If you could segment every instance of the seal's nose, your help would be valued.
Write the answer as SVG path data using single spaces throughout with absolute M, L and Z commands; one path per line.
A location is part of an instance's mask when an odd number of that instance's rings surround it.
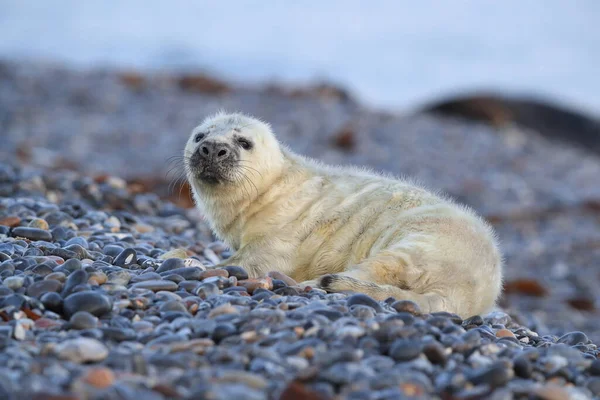
M 217 160 L 221 160 L 227 157 L 229 150 L 227 144 L 212 141 L 203 143 L 200 150 L 204 156 Z

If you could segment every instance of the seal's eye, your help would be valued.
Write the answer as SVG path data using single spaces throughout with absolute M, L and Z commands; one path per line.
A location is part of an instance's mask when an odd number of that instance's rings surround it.
M 205 134 L 204 133 L 200 133 L 195 136 L 195 142 L 198 143 L 204 138 Z
M 253 146 L 252 143 L 248 140 L 244 138 L 238 138 L 237 141 L 240 146 L 244 149 L 246 150 L 250 150 L 252 147 Z

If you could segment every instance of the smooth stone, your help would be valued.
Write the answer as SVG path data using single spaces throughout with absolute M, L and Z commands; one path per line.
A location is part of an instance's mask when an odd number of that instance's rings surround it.
M 183 260 L 186 267 L 196 267 L 206 270 L 206 268 L 202 262 L 201 261 L 194 258 L 187 258 Z
M 249 279 L 237 281 L 237 285 L 240 286 L 245 287 L 248 293 L 253 294 L 256 290 L 261 289 L 271 290 L 273 287 L 272 278 L 268 277 L 260 278 Z M 238 280 L 234 277 L 230 277 L 229 280 L 233 279 Z M 225 285 L 222 287 L 232 286 L 236 286 L 234 285 Z
M 45 277 L 53 272 L 53 270 L 50 266 L 45 263 L 43 263 L 37 265 L 31 269 L 31 272 L 36 275 Z
M 24 254 L 24 256 L 43 256 L 44 254 L 42 250 L 37 248 L 30 248 L 32 247 L 28 248 Z
M 79 311 L 86 311 L 98 317 L 100 317 L 108 313 L 112 310 L 112 299 L 98 291 L 90 291 L 83 291 L 74 293 L 65 298 L 63 305 L 64 313 L 69 317 L 70 317 Z
M 77 258 L 77 254 L 74 252 L 61 248 L 54 248 L 49 251 L 49 254 L 55 256 L 59 257 L 66 260 L 69 259 L 73 259 Z
M 280 280 L 284 282 L 288 286 L 297 286 L 298 284 L 295 280 L 288 276 L 278 271 L 270 271 L 266 274 L 274 280 Z
M 576 331 L 573 332 L 571 332 L 564 335 L 558 339 L 557 343 L 563 343 L 572 346 L 582 343 L 582 344 L 586 344 L 590 342 L 586 334 L 582 332 Z
M 137 335 L 135 331 L 129 328 L 107 327 L 102 327 L 101 330 L 104 340 L 110 340 L 120 342 L 131 340 L 135 340 Z
M 126 285 L 130 282 L 131 278 L 131 273 L 126 270 L 123 270 L 119 271 L 115 271 L 108 274 L 107 278 L 107 282 L 111 284 L 118 285 Z
M 188 256 L 185 250 L 180 248 L 176 249 L 174 249 L 165 253 L 158 257 L 158 259 L 165 260 L 169 259 L 170 258 L 175 258 L 186 259 Z
M 62 309 L 63 299 L 58 293 L 54 292 L 49 292 L 42 295 L 40 299 L 45 308 L 53 312 L 58 313 L 62 313 Z
M 430 362 L 433 364 L 445 365 L 448 359 L 448 355 L 446 353 L 445 347 L 438 342 L 434 341 L 427 344 L 423 347 L 423 352 Z
M 409 361 L 414 359 L 420 355 L 422 351 L 422 346 L 420 342 L 416 340 L 400 339 L 396 339 L 392 344 L 390 348 L 389 353 L 390 357 L 397 361 Z
M 79 285 L 84 284 L 88 282 L 88 278 L 89 276 L 87 272 L 81 269 L 73 272 L 68 276 L 61 294 L 64 297 L 66 297 L 72 293 L 74 288 Z
M 513 370 L 508 368 L 503 363 L 499 362 L 480 372 L 477 372 L 468 378 L 475 385 L 487 384 L 492 387 L 497 387 L 505 385 L 514 375 Z
M 98 389 L 104 389 L 108 388 L 113 385 L 115 379 L 115 375 L 111 369 L 103 367 L 95 367 L 87 370 L 84 374 L 81 379 L 86 383 Z
M 288 287 L 288 285 L 283 281 L 279 279 L 273 279 L 272 277 L 272 283 L 273 287 L 271 290 L 275 291 L 275 290 Z
M 347 362 L 340 362 L 336 363 L 319 374 L 320 378 L 322 379 L 338 385 L 348 385 L 354 382 L 374 378 L 374 371 L 370 368 L 357 363 Z M 360 396 L 364 398 L 364 395 Z
M 516 376 L 526 379 L 530 378 L 533 372 L 533 364 L 525 357 L 521 356 L 516 358 L 513 362 L 513 369 Z
M 169 273 L 169 274 L 164 276 L 163 279 L 172 281 L 178 284 L 184 281 L 185 280 L 182 276 L 177 274 L 173 274 Z
M 234 325 L 230 323 L 218 323 L 215 327 L 212 333 L 211 338 L 217 343 L 226 338 L 236 333 L 236 329 Z
M 68 274 L 70 274 L 75 271 L 83 268 L 81 260 L 74 258 L 68 260 L 63 264 L 59 266 L 54 269 L 55 272 L 64 272 Z
M 72 245 L 65 246 L 64 249 L 65 250 L 72 252 L 76 254 L 76 258 L 81 259 L 91 258 L 88 252 L 85 248 L 78 244 L 70 244 Z
M 201 285 L 201 282 L 197 281 L 187 281 L 183 281 L 178 283 L 178 287 L 188 292 L 193 293 L 194 290 Z
M 107 275 L 104 273 L 100 271 L 93 271 L 89 273 L 88 283 L 93 284 L 101 285 L 107 282 Z
M 135 250 L 130 248 L 126 248 L 128 249 L 125 249 L 114 259 L 113 264 L 117 266 L 124 267 L 137 263 L 137 254 Z
M 79 311 L 74 313 L 69 320 L 69 323 L 71 328 L 80 330 L 97 328 L 98 324 L 98 318 L 90 313 L 86 311 Z
M 27 302 L 27 298 L 24 295 L 20 294 L 16 294 L 12 293 L 14 294 L 10 294 L 2 299 L 0 299 L 0 307 L 3 307 L 12 306 L 18 309 L 20 309 Z
M 44 277 L 44 280 L 55 280 L 60 282 L 63 283 L 65 282 L 67 278 L 65 274 L 62 272 L 53 272 Z
M 491 325 L 504 325 L 504 326 L 508 325 L 511 321 L 511 317 L 507 314 L 501 311 L 494 311 L 484 316 L 484 322 L 485 322 Z
M 129 282 L 134 283 L 146 281 L 153 280 L 162 280 L 162 276 L 152 271 L 147 271 L 149 272 L 144 272 L 138 275 L 133 275 L 131 281 Z
M 585 387 L 595 396 L 600 396 L 600 378 L 598 377 L 591 377 L 586 380 Z
M 9 325 L 3 325 L 5 326 L 0 325 L 0 339 L 6 340 L 12 337 L 13 335 L 13 327 Z
M 75 235 L 74 234 L 73 230 L 67 228 L 62 226 L 61 226 L 56 227 L 51 229 L 51 233 L 53 237 L 53 240 L 57 241 L 60 240 L 66 240 L 73 237 Z
M 116 257 L 124 251 L 124 249 L 122 246 L 114 245 L 106 245 L 102 250 L 105 255 L 108 255 L 112 257 Z
M 25 278 L 21 276 L 12 276 L 7 278 L 2 282 L 3 285 L 12 290 L 16 290 L 21 288 L 23 286 Z
M 173 269 L 163 273 L 162 276 L 164 276 L 172 274 L 176 274 L 182 276 L 186 280 L 201 280 L 203 269 L 196 267 L 185 267 Z
M 1 264 L 0 267 L 0 273 L 9 272 L 7 273 L 13 274 L 15 271 L 15 265 L 11 262 L 6 262 Z
M 275 288 L 275 283 L 280 280 L 273 280 L 274 288 L 274 293 L 283 296 L 296 296 L 300 295 L 300 291 L 297 288 L 288 286 L 283 287 Z
M 156 270 L 157 273 L 160 273 L 169 271 L 182 268 L 185 268 L 185 265 L 183 259 L 179 258 L 169 258 L 165 260 L 161 263 L 161 264 Z
M 331 321 L 335 321 L 343 317 L 343 313 L 337 310 L 326 308 L 322 308 L 324 309 L 318 309 L 313 311 L 313 313 L 318 315 L 322 315 L 329 319 Z M 335 333 L 339 333 L 339 331 Z
M 219 287 L 214 283 L 208 282 L 203 282 L 192 293 L 198 296 L 202 299 L 206 299 L 211 296 L 213 295 L 217 295 L 221 292 L 220 291 Z
M 53 211 L 43 216 L 50 226 L 65 226 L 69 224 L 73 219 L 70 215 L 62 211 Z
M 223 277 L 227 278 L 229 275 L 227 271 L 223 269 L 219 268 L 215 268 L 217 269 L 211 269 L 203 271 L 201 279 L 204 280 L 209 278 L 218 277 Z
M 202 283 L 210 283 L 214 284 L 220 289 L 224 289 L 224 288 L 232 286 L 230 280 L 229 282 L 229 278 L 227 278 L 220 276 L 215 276 L 203 279 Z M 242 285 L 245 281 L 240 281 L 242 282 L 238 282 L 238 284 Z
M 187 313 L 188 311 L 184 304 L 183 304 L 179 301 L 175 300 L 171 300 L 164 303 L 159 307 L 159 311 L 163 312 L 174 311 Z
M 238 266 L 227 266 L 222 269 L 224 269 L 228 272 L 229 276 L 234 276 L 239 280 L 245 280 L 249 278 L 248 272 L 243 268 Z
M 588 372 L 592 375 L 596 376 L 600 376 L 600 359 L 597 359 L 593 360 L 588 369 Z
M 178 286 L 175 282 L 164 280 L 150 280 L 146 281 L 138 282 L 132 285 L 132 288 L 136 289 L 148 289 L 157 292 L 162 290 L 169 291 L 173 291 L 177 290 Z
M 417 315 L 421 313 L 419 306 L 415 303 L 409 300 L 399 300 L 392 303 L 391 307 L 398 312 L 404 312 L 409 313 L 415 315 Z
M 372 308 L 377 312 L 383 312 L 382 306 L 375 300 L 369 296 L 361 293 L 360 293 L 349 296 L 346 302 L 346 306 L 350 308 L 351 306 L 356 305 L 363 305 L 368 306 Z
M 67 246 L 76 244 L 82 247 L 87 250 L 88 248 L 89 250 L 89 244 L 87 240 L 85 238 L 81 237 L 77 236 L 79 237 L 74 237 L 70 239 L 65 243 L 65 247 Z
M 241 286 L 233 286 L 223 289 L 223 293 L 239 292 L 240 293 L 242 292 L 247 293 L 247 289 L 245 287 Z
M 18 226 L 21 222 L 21 218 L 17 216 L 11 215 L 12 216 L 7 216 L 0 218 L 0 225 L 8 227 L 14 227 Z
M 49 230 L 49 226 L 47 222 L 43 219 L 39 218 L 35 218 L 29 222 L 28 227 L 36 228 L 44 230 Z
M 509 338 L 516 339 L 516 337 L 514 333 L 507 329 L 498 329 L 500 330 L 496 331 L 496 336 L 499 338 Z
M 16 340 L 20 340 L 21 341 L 26 339 L 27 333 L 25 327 L 25 323 L 21 320 L 17 320 L 13 328 L 13 336 Z
M 34 241 L 52 241 L 52 235 L 49 231 L 37 228 L 27 227 L 17 227 L 12 230 L 12 235 L 15 237 L 22 237 Z
M 484 322 L 483 318 L 481 316 L 477 315 L 464 319 L 462 325 L 465 326 L 479 326 L 483 324 Z
M 62 287 L 62 283 L 58 281 L 54 280 L 41 280 L 34 283 L 28 287 L 26 292 L 28 296 L 39 298 L 44 294 L 50 292 L 56 292 L 60 291 Z
M 0 243 L 0 252 L 1 252 L 9 256 L 11 256 L 15 253 L 15 249 L 13 245 L 9 243 Z
M 69 339 L 58 344 L 54 347 L 54 351 L 59 358 L 68 360 L 75 363 L 98 362 L 104 360 L 109 354 L 108 348 L 102 343 L 96 339 L 83 337 L 77 337 L 79 338 Z

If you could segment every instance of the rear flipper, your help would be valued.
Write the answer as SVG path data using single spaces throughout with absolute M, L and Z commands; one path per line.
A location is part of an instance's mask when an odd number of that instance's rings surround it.
M 448 302 L 446 298 L 436 293 L 419 293 L 391 285 L 381 285 L 371 282 L 363 281 L 352 277 L 339 274 L 329 274 L 321 277 L 316 280 L 321 288 L 329 292 L 356 292 L 366 294 L 377 300 L 384 300 L 390 297 L 393 297 L 398 300 L 409 300 L 415 302 L 420 308 L 422 312 L 427 313 L 442 311 L 455 312 L 448 307 Z

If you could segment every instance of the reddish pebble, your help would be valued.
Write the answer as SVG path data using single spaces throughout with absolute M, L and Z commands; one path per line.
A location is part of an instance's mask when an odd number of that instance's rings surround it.
M 97 388 L 102 389 L 109 387 L 114 383 L 115 378 L 114 374 L 110 369 L 102 367 L 97 367 L 88 369 L 83 378 L 84 382 L 85 382 Z
M 64 264 L 65 260 L 63 258 L 56 256 L 47 256 L 49 259 L 54 261 L 59 265 L 60 265 Z
M 200 279 L 202 280 L 211 277 L 219 276 L 227 278 L 229 275 L 228 271 L 224 269 L 208 269 L 210 270 L 203 271 L 200 275 Z
M 49 329 L 62 326 L 62 324 L 60 321 L 54 320 L 47 318 L 40 318 L 36 320 L 34 325 L 36 329 Z
M 424 388 L 420 385 L 413 383 L 405 382 L 407 383 L 404 383 L 400 384 L 400 388 L 404 394 L 405 394 L 409 397 L 419 397 L 423 396 L 425 392 Z
M 267 276 L 263 278 L 253 279 L 241 280 L 237 282 L 237 285 L 245 287 L 248 293 L 252 294 L 255 290 L 259 288 L 263 288 L 269 290 L 273 289 L 272 278 Z
M 0 218 L 0 225 L 8 226 L 11 227 L 15 227 L 19 225 L 21 221 L 20 217 L 14 216 L 6 216 L 8 217 Z
M 516 336 L 514 334 L 514 333 L 507 329 L 500 329 L 496 332 L 496 336 L 499 337 L 507 337 L 516 338 Z

